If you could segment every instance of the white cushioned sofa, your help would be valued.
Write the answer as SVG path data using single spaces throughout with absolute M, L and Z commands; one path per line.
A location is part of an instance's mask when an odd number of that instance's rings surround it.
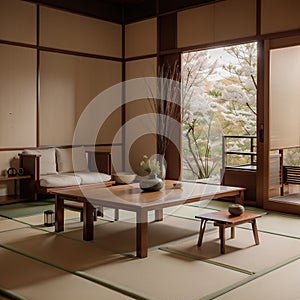
M 112 185 L 111 174 L 111 157 L 109 152 L 96 152 L 86 151 L 84 147 L 75 147 L 73 148 L 45 148 L 25 149 L 20 155 L 20 165 L 26 173 L 32 176 L 32 186 L 27 188 L 32 190 L 33 198 L 37 199 L 39 193 L 43 194 L 51 192 L 51 189 L 63 188 L 78 185 L 89 185 L 93 184 L 98 185 L 108 186 Z

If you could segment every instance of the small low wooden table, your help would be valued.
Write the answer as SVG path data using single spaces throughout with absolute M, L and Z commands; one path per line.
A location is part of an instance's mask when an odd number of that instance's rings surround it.
M 225 228 L 231 228 L 231 238 L 235 238 L 235 226 L 245 223 L 251 223 L 255 242 L 256 246 L 259 244 L 259 240 L 256 222 L 257 218 L 261 217 L 261 215 L 248 212 L 244 212 L 241 216 L 232 216 L 229 212 L 224 210 L 225 211 L 219 211 L 200 215 L 195 217 L 201 219 L 200 229 L 198 243 L 198 247 L 201 247 L 204 233 L 207 221 L 213 221 L 215 226 L 219 226 L 219 235 L 221 242 L 221 253 L 224 254 L 225 252 Z

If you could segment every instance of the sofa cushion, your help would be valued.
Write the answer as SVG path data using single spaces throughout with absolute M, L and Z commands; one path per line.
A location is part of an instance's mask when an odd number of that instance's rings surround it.
M 64 187 L 68 186 L 79 185 L 81 182 L 81 178 L 73 174 L 72 176 L 68 175 L 70 176 L 59 174 L 53 174 L 51 175 L 42 175 L 40 178 L 40 186 L 45 187 Z
M 33 149 L 35 150 L 30 149 L 26 149 L 22 152 L 25 154 L 38 155 L 40 155 L 40 174 L 42 175 L 53 174 L 57 174 L 56 163 L 55 148 L 50 148 L 48 149 Z
M 107 174 L 103 173 L 93 172 L 89 172 L 89 171 L 87 172 L 76 172 L 75 175 L 81 178 L 81 184 L 88 184 L 99 183 L 111 180 L 111 176 Z
M 88 166 L 86 153 L 84 147 L 74 147 L 76 148 L 61 149 L 57 148 L 56 150 L 57 160 L 57 164 L 58 172 L 61 173 L 73 172 L 88 171 Z M 73 156 L 73 161 L 72 158 L 72 154 Z

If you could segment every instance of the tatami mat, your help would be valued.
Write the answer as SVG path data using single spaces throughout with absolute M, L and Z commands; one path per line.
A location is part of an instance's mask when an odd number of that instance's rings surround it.
M 2 231 L 6 231 L 16 229 L 18 228 L 27 227 L 28 225 L 17 222 L 13 220 L 2 217 L 0 217 L 0 232 Z
M 212 200 L 207 207 L 197 204 L 174 207 L 164 210 L 164 222 L 149 223 L 149 249 L 147 258 L 139 259 L 129 254 L 135 254 L 136 236 L 135 214 L 120 210 L 120 221 L 113 222 L 114 210 L 106 209 L 104 218 L 99 218 L 95 224 L 95 240 L 87 242 L 82 240 L 82 229 L 83 223 L 79 221 L 79 213 L 65 210 L 65 232 L 54 233 L 54 227 L 44 227 L 43 222 L 43 214 L 45 206 L 24 206 L 24 211 L 17 205 L 17 212 L 9 205 L 10 209 L 4 209 L 7 215 L 14 216 L 14 220 L 0 216 L 0 267 L 10 271 L 0 272 L 0 296 L 2 288 L 12 291 L 28 299 L 105 299 L 110 300 L 125 299 L 129 296 L 138 299 L 188 300 L 197 299 L 250 299 L 281 299 L 296 300 L 295 295 L 300 295 L 298 283 L 300 247 L 299 216 L 281 214 L 253 208 L 255 212 L 263 214 L 258 220 L 259 237 L 261 242 L 259 246 L 255 246 L 252 232 L 247 224 L 238 227 L 235 240 L 226 240 L 226 254 L 220 256 L 220 243 L 217 230 L 211 222 L 207 224 L 203 245 L 200 249 L 196 246 L 200 223 L 196 215 L 219 209 L 226 209 L 229 203 Z M 153 212 L 148 219 L 153 220 Z
M 114 253 L 94 246 L 91 243 L 69 239 L 59 235 L 30 228 L 26 228 L 0 234 L 0 237 L 3 245 L 16 251 L 35 257 L 40 260 L 60 267 L 72 271 L 82 271 L 91 267 L 109 263 L 115 261 L 121 261 L 125 257 Z
M 164 300 L 168 299 L 177 300 L 189 299 L 187 300 L 199 299 L 208 294 L 244 279 L 248 275 L 231 270 L 212 265 L 200 261 L 184 258 L 158 250 L 149 253 L 149 257 L 142 259 L 127 260 L 120 263 L 114 263 L 107 265 L 102 265 L 85 271 L 90 275 L 102 278 L 109 281 L 114 281 L 116 285 L 122 286 L 134 291 L 138 294 L 143 294 L 147 299 Z
M 287 236 L 296 237 L 300 238 L 300 215 L 282 214 L 273 212 L 266 215 L 262 218 L 258 218 L 258 226 L 259 230 L 273 233 L 278 234 L 286 235 Z
M 219 233 L 215 231 L 204 235 L 203 243 L 201 247 L 197 247 L 197 239 L 191 239 L 188 241 L 167 246 L 169 247 L 161 248 L 167 251 L 173 251 L 196 259 L 209 260 L 216 263 L 222 264 L 229 267 L 244 270 L 250 273 L 257 273 L 294 257 L 300 255 L 300 239 L 293 239 L 281 236 L 259 232 L 260 243 L 259 245 L 255 245 L 252 231 L 238 228 L 236 231 L 236 239 L 227 239 L 225 245 L 226 253 L 222 255 L 220 252 L 220 246 Z
M 94 235 L 94 239 L 91 243 L 119 253 L 124 253 L 131 252 L 136 250 L 136 228 L 135 219 L 125 222 L 123 221 L 119 221 L 111 223 L 107 223 L 95 226 Z M 154 222 L 149 224 L 149 247 L 157 247 L 163 244 L 191 236 L 197 234 L 199 230 L 199 222 L 192 220 L 169 216 L 165 216 L 164 221 L 160 222 Z M 81 240 L 82 238 L 82 230 L 78 230 L 76 231 L 66 232 L 65 235 L 70 238 Z
M 35 214 L 39 214 L 46 210 L 50 210 L 48 209 L 54 210 L 54 201 L 50 199 L 49 200 L 41 201 L 34 201 L 28 202 L 14 203 L 6 205 L 1 205 L 0 208 L 0 215 L 5 216 L 10 218 L 14 218 L 27 216 L 31 216 Z
M 208 213 L 213 211 L 213 210 L 201 207 L 185 205 L 184 205 L 171 209 L 169 209 L 168 213 L 174 216 L 176 216 L 184 218 L 189 218 L 195 220 L 195 216 L 198 215 Z
M 62 300 L 87 299 L 91 300 L 94 299 L 133 299 L 120 293 L 85 279 L 32 259 L 5 249 L 0 248 L 1 264 L 0 281 L 0 285 L 2 288 L 31 300 L 42 300 L 64 299 Z
M 249 300 L 258 299 L 287 300 L 296 300 L 300 299 L 300 287 L 299 283 L 300 273 L 300 257 L 298 260 L 287 265 L 272 272 L 260 277 L 225 294 L 214 299 L 219 300 L 229 300 L 238 299 Z
M 232 202 L 219 200 L 211 200 L 204 208 L 216 210 L 227 210 L 229 205 L 233 203 Z M 263 209 L 255 207 L 249 206 L 245 206 L 245 209 L 248 211 L 259 214 L 267 214 L 267 211 Z

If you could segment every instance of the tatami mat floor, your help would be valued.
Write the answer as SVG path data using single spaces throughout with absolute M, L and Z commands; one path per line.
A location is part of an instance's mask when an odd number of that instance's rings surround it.
M 199 227 L 199 220 L 195 219 L 195 215 L 227 207 L 229 202 L 211 201 L 205 205 L 186 205 L 166 210 L 163 222 L 149 224 L 149 254 L 147 258 L 139 259 L 135 257 L 135 233 L 134 214 L 122 211 L 120 221 L 113 222 L 113 210 L 105 210 L 105 218 L 99 218 L 95 224 L 95 241 L 88 242 L 82 241 L 82 225 L 76 212 L 66 211 L 65 233 L 56 234 L 53 227 L 44 227 L 43 222 L 43 211 L 51 207 L 52 203 L 38 205 L 29 203 L 24 207 L 16 205 L 8 205 L 0 207 L 0 299 L 20 299 L 41 300 L 56 299 L 60 300 L 93 299 L 152 299 L 171 300 L 216 299 L 220 300 L 251 299 L 281 299 L 300 300 L 300 216 L 255 210 L 263 216 L 257 220 L 261 245 L 255 246 L 249 225 L 239 226 L 235 240 L 226 240 L 226 254 L 220 255 L 219 250 L 218 232 L 210 223 L 204 236 L 203 246 L 199 249 L 196 245 Z

